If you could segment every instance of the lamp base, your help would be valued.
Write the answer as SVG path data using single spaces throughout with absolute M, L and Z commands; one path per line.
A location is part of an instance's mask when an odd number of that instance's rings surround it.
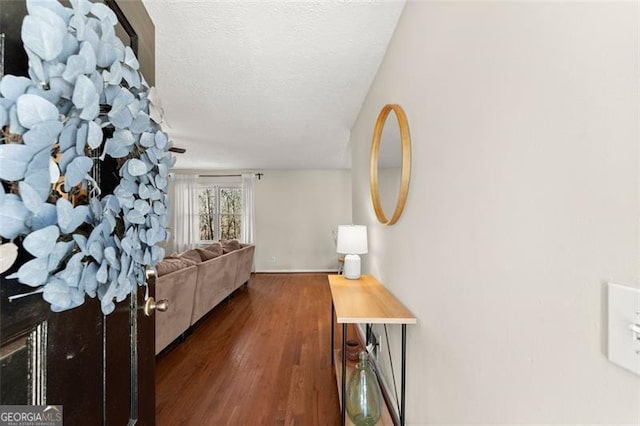
M 361 263 L 360 256 L 356 254 L 349 254 L 345 255 L 344 262 L 344 274 L 345 278 L 354 280 L 360 278 L 361 274 Z

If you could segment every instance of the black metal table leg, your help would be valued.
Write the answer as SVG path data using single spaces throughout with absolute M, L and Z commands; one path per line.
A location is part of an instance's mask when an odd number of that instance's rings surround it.
M 405 425 L 405 391 L 406 383 L 405 385 L 406 377 L 406 324 L 402 324 L 402 351 L 401 374 L 401 398 L 400 421 L 400 425 L 403 426 Z
M 343 322 L 342 329 L 342 377 L 341 388 L 342 392 L 341 397 L 341 416 L 342 426 L 346 425 L 346 362 L 346 342 L 347 324 Z
M 332 298 L 331 309 L 331 320 L 330 324 L 331 332 L 331 343 L 330 347 L 331 355 L 331 364 L 333 367 L 334 363 L 334 305 L 333 300 Z

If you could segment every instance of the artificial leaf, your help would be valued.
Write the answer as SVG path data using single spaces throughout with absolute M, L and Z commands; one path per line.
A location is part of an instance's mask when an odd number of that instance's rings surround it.
M 121 87 L 113 100 L 112 104 L 112 108 L 115 109 L 125 108 L 126 107 L 135 101 L 135 97 L 130 91 L 126 89 Z
M 72 287 L 76 287 L 78 286 L 83 267 L 82 260 L 84 256 L 83 253 L 74 253 L 69 260 L 65 265 L 65 268 L 61 271 L 55 274 L 57 278 L 63 279 L 67 286 Z
M 164 203 L 158 201 L 154 201 L 153 204 L 154 213 L 158 214 L 156 215 L 161 215 L 166 214 L 167 210 L 167 209 Z
M 38 123 L 46 121 L 58 120 L 58 110 L 55 105 L 43 98 L 34 94 L 23 94 L 17 99 L 16 104 L 18 116 L 21 125 L 26 128 L 30 128 Z
M 139 186 L 135 181 L 131 180 L 122 180 L 118 186 L 120 188 L 125 191 L 126 191 L 130 194 L 135 194 L 139 192 Z
M 105 84 L 103 79 L 100 73 L 96 70 L 93 71 L 93 72 L 89 74 L 89 78 L 93 84 L 95 88 L 97 93 L 100 94 L 103 92 Z
M 145 222 L 145 216 L 141 213 L 138 211 L 132 209 L 126 213 L 125 214 L 125 219 L 129 222 L 133 224 L 144 224 Z
M 94 242 L 99 240 L 103 237 L 101 235 L 103 230 L 103 226 L 101 222 L 99 225 L 95 226 L 90 235 L 87 241 L 87 246 L 91 246 Z
M 159 163 L 157 166 L 159 175 L 166 178 L 167 176 L 168 178 L 169 171 L 168 167 L 163 163 Z
M 76 38 L 72 34 L 66 33 L 63 42 L 63 48 L 57 59 L 62 62 L 67 62 L 69 57 L 77 52 L 78 52 L 78 48 L 79 44 Z
M 155 144 L 157 148 L 162 150 L 166 147 L 168 140 L 166 133 L 165 133 L 161 131 L 157 131 L 155 135 Z
M 12 242 L 7 242 L 9 243 L 0 244 L 0 273 L 3 273 L 11 268 L 15 262 L 17 258 L 18 254 L 18 247 Z
M 88 133 L 88 126 L 86 122 L 84 122 L 78 127 L 78 131 L 76 135 L 76 153 L 79 155 L 83 155 L 85 152 L 85 148 L 87 143 Z
M 25 93 L 28 87 L 34 83 L 30 79 L 25 77 L 20 77 L 12 75 L 5 75 L 0 82 L 0 92 L 2 96 L 15 102 L 21 95 Z
M 131 258 L 123 252 L 120 258 L 120 262 L 121 266 L 120 273 L 118 277 L 118 282 L 122 285 L 128 285 L 130 288 L 130 283 L 127 279 L 130 274 Z
M 37 230 L 57 223 L 57 213 L 56 206 L 52 204 L 48 203 L 44 203 L 40 208 L 40 210 L 35 214 L 28 218 L 27 225 L 33 230 Z
M 40 8 L 45 8 L 53 12 L 61 18 L 66 25 L 68 22 L 72 12 L 70 9 L 66 8 L 61 4 L 57 1 L 51 0 L 27 0 L 26 4 L 28 13 L 31 14 L 38 14 Z M 39 6 L 35 8 L 33 6 Z
M 81 28 L 78 30 L 76 35 L 78 40 L 81 42 L 86 42 L 90 43 L 96 54 L 101 43 L 100 38 L 94 29 L 90 26 L 91 20 L 90 19 L 83 22 L 80 26 Z
M 55 58 L 63 50 L 63 44 L 66 32 L 66 26 L 63 20 L 52 12 L 49 12 L 51 16 L 47 19 L 42 18 L 47 13 L 43 12 L 37 16 L 27 15 L 23 20 L 21 32 L 21 37 L 24 45 L 45 61 L 49 61 Z
M 23 141 L 25 145 L 38 149 L 42 149 L 46 147 L 50 147 L 54 144 L 63 128 L 63 124 L 57 120 L 50 120 L 48 121 L 43 121 L 33 125 L 33 127 L 23 135 Z
M 95 149 L 99 147 L 102 143 L 103 135 L 102 130 L 98 124 L 91 120 L 88 124 L 88 128 L 87 143 L 91 149 Z
M 60 233 L 58 227 L 54 225 L 52 225 L 31 233 L 24 238 L 23 245 L 26 250 L 34 256 L 39 257 L 45 257 L 50 255 L 54 248 Z
M 77 118 L 76 120 L 70 119 L 65 125 L 60 135 L 59 140 L 60 151 L 66 151 L 69 147 L 74 146 L 76 142 L 79 120 Z
M 79 15 L 81 18 L 88 14 L 91 10 L 92 4 L 90 1 L 86 0 L 70 0 L 72 5 L 73 9 L 77 16 Z
M 151 209 L 151 208 L 148 202 L 139 199 L 134 202 L 134 210 L 138 212 L 143 216 L 147 214 Z
M 84 291 L 91 297 L 95 297 L 98 283 L 97 278 L 97 273 L 98 267 L 96 263 L 91 262 L 86 264 L 81 277 L 81 281 L 84 286 Z
M 121 241 L 121 247 L 123 251 L 124 252 L 128 255 L 130 255 L 132 251 L 132 247 L 131 240 L 129 237 L 124 237 Z
M 104 68 L 108 68 L 118 59 L 119 53 L 118 51 L 120 47 L 116 41 L 117 39 L 114 38 L 109 40 L 103 40 L 98 46 L 96 51 L 97 63 L 99 67 Z M 119 56 L 124 56 L 122 51 Z
M 46 75 L 43 66 L 42 59 L 28 47 L 24 46 L 25 51 L 28 57 L 29 67 L 28 73 L 30 78 L 35 82 L 41 83 L 46 82 L 48 77 Z
M 157 155 L 157 149 L 154 145 L 145 151 L 144 154 L 150 163 L 154 164 L 158 164 L 160 160 Z
M 165 257 L 165 250 L 163 247 L 157 246 L 153 246 L 151 249 L 151 266 L 155 266 L 159 262 Z
M 58 91 L 48 89 L 44 90 L 40 87 L 34 86 L 30 86 L 27 90 L 26 94 L 30 94 L 35 95 L 55 105 L 61 100 L 61 95 Z
M 85 177 L 93 165 L 93 161 L 89 158 L 85 156 L 78 156 L 72 160 L 70 164 L 66 167 L 64 188 L 65 192 L 69 192 L 71 189 L 73 187 L 82 181 Z
M 38 192 L 30 185 L 25 181 L 20 181 L 18 185 L 19 185 L 19 189 L 20 195 L 25 207 L 31 212 L 37 215 L 44 204 L 46 197 L 42 198 Z
M 62 75 L 62 78 L 66 81 L 73 84 L 76 82 L 77 77 L 84 74 L 86 63 L 85 59 L 79 55 L 73 55 L 68 58 L 67 63 L 65 70 Z
M 167 179 L 159 175 L 155 175 L 154 181 L 155 179 L 155 187 L 161 190 L 165 190 L 168 184 L 168 183 Z
M 39 197 L 39 201 L 43 203 L 47 200 L 50 194 L 51 190 L 50 176 L 48 164 L 44 163 L 47 165 L 40 168 L 35 168 L 28 167 L 27 171 L 25 174 L 25 178 L 23 182 L 29 185 L 32 189 L 36 191 Z M 38 212 L 30 209 L 34 213 Z
M 103 158 L 106 153 L 113 158 L 122 158 L 128 156 L 131 149 L 129 145 L 122 145 L 119 141 L 109 137 L 105 143 L 105 149 L 103 153 Z
M 155 134 L 153 133 L 145 132 L 141 134 L 140 139 L 140 144 L 145 147 L 149 148 L 155 145 Z
M 100 266 L 96 274 L 96 278 L 99 283 L 106 283 L 108 278 L 108 267 L 106 259 L 102 261 Z
M 120 211 L 120 205 L 117 198 L 113 195 L 108 195 L 102 198 L 105 208 L 111 211 L 112 212 L 116 213 Z
M 123 129 L 129 127 L 133 120 L 133 116 L 128 108 L 124 107 L 119 108 L 113 108 L 108 114 L 109 119 L 114 126 L 119 129 Z
M 97 93 L 94 85 L 90 79 L 84 75 L 82 75 L 77 77 L 72 99 L 73 103 L 77 108 L 82 109 L 88 107 L 93 103 L 98 103 L 98 93 Z
M 47 257 L 40 257 L 31 260 L 23 264 L 16 273 L 7 276 L 8 279 L 12 279 L 17 278 L 20 283 L 35 287 L 45 284 L 49 276 L 49 272 L 47 267 L 48 263 Z
M 57 269 L 64 258 L 71 254 L 74 244 L 71 240 L 66 242 L 57 242 L 54 247 L 48 259 L 48 263 L 47 267 L 49 271 L 53 271 Z
M 58 165 L 52 157 L 49 162 L 48 174 L 49 176 L 49 183 L 51 184 L 55 184 L 59 179 L 61 175 L 60 172 Z
M 89 247 L 89 253 L 98 263 L 102 263 L 104 249 L 104 245 L 102 241 L 94 241 Z
M 8 181 L 16 181 L 23 178 L 30 160 L 34 153 L 34 149 L 22 144 L 0 144 L 0 179 Z
M 72 303 L 72 297 L 71 299 L 70 289 L 65 281 L 62 279 L 53 277 L 44 287 L 43 299 L 52 305 L 52 310 L 59 312 L 70 308 Z
M 115 251 L 114 247 L 106 247 L 104 250 L 104 256 L 108 263 L 110 267 L 118 269 L 120 269 L 120 264 Z
M 2 128 L 6 126 L 9 122 L 9 115 L 8 111 L 5 107 L 0 105 L 0 128 Z
M 72 233 L 87 219 L 89 212 L 89 208 L 85 205 L 81 205 L 74 208 L 70 202 L 64 198 L 57 199 L 56 205 L 58 218 L 58 223 L 62 232 L 66 234 Z
M 113 85 L 119 85 L 122 79 L 123 75 L 122 64 L 118 61 L 113 62 L 108 72 L 106 69 L 103 73 L 103 78 L 106 83 Z
M 103 223 L 108 230 L 109 234 L 113 233 L 114 230 L 116 226 L 116 219 L 111 211 L 105 211 L 104 215 L 103 216 Z
M 90 74 L 96 70 L 96 56 L 95 51 L 92 46 L 90 42 L 82 42 L 78 55 L 84 59 L 85 63 L 85 67 L 83 73 L 86 74 Z
M 138 234 L 139 236 L 140 241 L 145 244 L 148 244 L 147 234 L 147 230 L 143 228 L 141 229 L 140 229 Z
M 131 47 L 127 46 L 125 48 L 125 56 L 124 61 L 126 65 L 135 70 L 139 69 L 139 63 Z
M 133 176 L 138 176 L 143 175 L 147 173 L 147 168 L 146 164 L 142 161 L 133 157 L 132 159 L 127 160 L 126 167 L 128 172 Z
M 149 199 L 150 197 L 151 190 L 150 189 L 147 185 L 143 184 L 140 184 L 139 187 L 139 192 L 138 194 L 141 199 Z
M 140 89 L 141 87 L 141 81 L 140 74 L 138 71 L 131 69 L 127 66 L 123 66 L 123 77 L 127 83 L 131 88 Z
M 61 77 L 67 65 L 56 60 L 57 61 L 48 61 L 43 63 L 43 65 L 45 72 L 50 78 L 57 77 Z M 28 89 L 27 93 L 34 89 L 39 89 L 42 87 L 47 85 L 39 85 L 37 86 L 33 86 Z M 38 92 L 34 92 L 32 93 L 39 94 Z
M 56 77 L 50 79 L 49 83 L 52 91 L 57 91 L 64 100 L 64 101 L 61 100 L 58 105 L 59 111 L 62 115 L 67 115 L 69 106 L 67 105 L 73 105 L 67 100 L 71 99 L 74 87 L 73 85 L 65 80 L 61 77 Z
M 148 115 L 144 111 L 140 111 L 136 117 L 133 121 L 130 126 L 130 130 L 135 133 L 142 133 L 150 127 L 150 119 Z
M 68 167 L 69 163 L 78 156 L 74 147 L 73 147 L 66 149 L 62 154 L 62 156 L 58 164 L 62 173 L 66 173 L 67 165 Z
M 0 236 L 6 239 L 12 239 L 19 235 L 19 234 L 27 232 L 25 221 L 29 214 L 29 212 L 17 195 L 13 194 L 7 194 L 3 197 L 3 201 L 0 207 Z
M 88 254 L 87 249 L 87 237 L 81 234 L 73 234 L 73 238 L 76 243 L 83 254 L 87 255 Z

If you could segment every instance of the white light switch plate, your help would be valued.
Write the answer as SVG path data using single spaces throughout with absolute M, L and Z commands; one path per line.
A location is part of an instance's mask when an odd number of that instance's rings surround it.
M 608 283 L 608 357 L 610 361 L 640 376 L 640 289 Z

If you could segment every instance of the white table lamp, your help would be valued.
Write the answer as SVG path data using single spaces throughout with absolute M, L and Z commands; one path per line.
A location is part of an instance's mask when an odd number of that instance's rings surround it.
M 337 248 L 337 253 L 344 254 L 344 276 L 348 279 L 358 279 L 361 274 L 361 261 L 359 255 L 368 253 L 367 234 L 367 228 L 363 225 L 341 225 L 338 227 Z

